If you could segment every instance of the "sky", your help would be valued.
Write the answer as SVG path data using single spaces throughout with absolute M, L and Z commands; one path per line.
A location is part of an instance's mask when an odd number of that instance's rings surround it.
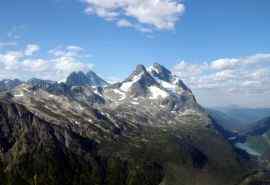
M 63 81 L 70 72 L 79 70 L 86 71 L 92 69 L 108 81 L 114 82 L 126 78 L 138 64 L 150 65 L 156 61 L 172 70 L 174 74 L 178 76 L 192 89 L 199 103 L 205 106 L 218 106 L 237 105 L 245 107 L 270 107 L 270 0 L 256 0 L 223 0 L 219 1 L 209 0 L 200 1 L 196 0 L 61 0 L 1 0 L 0 5 L 0 79 L 17 78 L 24 80 L 34 77 L 59 81 Z

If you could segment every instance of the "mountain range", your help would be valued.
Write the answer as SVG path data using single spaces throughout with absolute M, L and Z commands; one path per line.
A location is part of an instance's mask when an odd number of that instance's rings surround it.
M 212 116 L 212 118 L 216 120 L 223 128 L 231 132 L 238 132 L 246 127 L 247 127 L 248 124 L 244 124 L 243 122 L 227 113 L 214 109 L 210 108 L 207 108 L 208 113 Z
M 238 123 L 238 126 L 236 123 L 236 127 L 245 128 L 251 124 L 262 119 L 270 116 L 270 108 L 245 108 L 237 106 L 228 106 L 224 107 L 214 107 L 209 109 L 213 110 L 218 111 L 222 113 L 227 115 L 227 117 L 229 117 Z
M 264 182 L 264 178 L 258 180 L 258 176 L 265 176 L 255 168 L 251 168 L 250 163 L 240 155 L 238 151 L 224 135 L 224 129 L 214 121 L 205 109 L 198 104 L 191 90 L 186 86 L 182 80 L 175 76 L 168 69 L 156 63 L 148 68 L 142 65 L 138 65 L 131 75 L 121 82 L 109 84 L 92 71 L 87 73 L 75 72 L 69 75 L 66 81 L 60 83 L 46 80 L 34 79 L 25 82 L 18 80 L 6 80 L 0 82 L 0 185 L 7 185 L 98 185 L 233 185 L 237 184 L 245 185 L 254 184 L 254 182 Z

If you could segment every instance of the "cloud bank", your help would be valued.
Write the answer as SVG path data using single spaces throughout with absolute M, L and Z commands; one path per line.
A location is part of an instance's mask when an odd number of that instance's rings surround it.
M 221 58 L 210 62 L 202 63 L 204 64 L 189 63 L 182 61 L 173 67 L 173 72 L 187 83 L 194 92 L 196 92 L 203 104 L 215 106 L 216 103 L 226 105 L 239 103 L 244 106 L 254 106 L 255 104 L 258 106 L 270 106 L 270 57 L 270 53 L 263 53 L 261 54 L 257 54 L 250 56 L 238 58 Z
M 95 15 L 113 23 L 120 27 L 131 27 L 143 32 L 151 32 L 154 30 L 170 30 L 174 29 L 176 24 L 185 11 L 185 7 L 183 3 L 178 0 L 82 0 L 86 5 L 85 12 L 89 15 Z
M 58 47 L 47 52 L 48 57 L 44 58 L 40 57 L 38 53 L 40 49 L 40 46 L 35 44 L 30 44 L 25 46 L 23 50 L 19 50 L 0 52 L 0 69 L 1 67 L 0 75 L 0 79 L 13 79 L 17 78 L 25 80 L 35 77 L 36 78 L 46 79 L 53 80 L 61 81 L 66 79 L 69 74 L 74 71 L 86 71 L 90 70 L 93 66 L 91 63 L 84 62 L 89 56 L 85 53 L 83 49 L 77 46 Z

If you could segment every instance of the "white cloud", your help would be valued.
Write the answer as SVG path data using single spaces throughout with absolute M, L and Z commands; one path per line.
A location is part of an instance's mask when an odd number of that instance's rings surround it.
M 270 54 L 266 53 L 261 53 L 263 54 L 257 54 L 250 56 L 239 58 L 224 58 L 218 59 L 212 62 L 211 62 L 210 66 L 214 69 L 219 70 L 223 70 L 237 68 L 241 66 L 243 67 L 245 66 L 258 65 L 256 64 L 270 63 Z
M 221 59 L 216 60 L 211 63 L 211 67 L 214 69 L 221 70 L 229 69 L 233 68 L 237 66 L 239 62 L 239 61 L 240 60 L 236 59 L 223 58 Z
M 169 30 L 174 29 L 176 24 L 185 10 L 184 4 L 177 0 L 83 0 L 86 4 L 85 12 L 89 15 L 96 15 L 105 19 L 105 20 L 115 22 L 118 26 L 123 27 L 133 27 L 138 30 L 143 31 L 152 29 L 163 30 Z
M 216 73 L 215 74 L 213 79 L 216 81 L 222 81 L 220 82 L 225 81 L 231 80 L 236 78 L 236 76 L 235 71 L 231 70 L 223 70 L 225 71 L 221 71 Z
M 91 69 L 93 65 L 89 63 L 84 61 L 88 55 L 83 52 L 83 49 L 77 46 L 69 46 L 55 49 L 50 51 L 52 56 L 45 58 L 33 57 L 32 54 L 38 51 L 33 45 L 28 45 L 27 49 L 20 51 L 8 51 L 4 53 L 0 53 L 0 66 L 2 70 L 0 72 L 0 79 L 4 79 L 8 78 L 12 79 L 17 78 L 24 80 L 35 77 L 36 78 L 46 79 L 60 81 L 64 80 L 71 72 L 76 71 L 87 71 Z
M 1 69 L 5 70 L 9 70 L 13 68 L 17 68 L 16 64 L 18 60 L 21 60 L 19 59 L 23 58 L 23 53 L 19 51 L 9 51 L 4 54 L 0 54 L 1 68 Z
M 128 20 L 124 19 L 121 19 L 117 21 L 117 26 L 122 27 L 133 27 L 132 22 L 131 24 Z
M 25 51 L 24 52 L 26 56 L 32 56 L 32 55 L 40 50 L 40 47 L 38 45 L 34 44 L 29 44 L 28 46 L 27 44 Z
M 182 61 L 180 62 L 174 66 L 174 69 L 173 69 L 176 75 L 180 76 L 184 78 L 188 77 L 197 76 L 201 75 L 205 68 L 206 70 L 207 68 L 207 64 L 202 64 L 204 65 L 199 64 L 195 64 L 184 62 L 186 61 Z
M 257 54 L 250 56 L 238 58 L 223 58 L 201 64 L 195 63 L 180 62 L 173 67 L 173 73 L 183 79 L 199 98 L 203 104 L 210 105 L 220 105 L 235 104 L 237 103 L 244 106 L 266 106 L 270 107 L 270 85 L 270 54 L 267 53 L 263 54 Z
M 270 63 L 270 53 L 262 53 L 258 54 L 244 58 L 242 59 L 242 63 L 247 64 L 255 64 L 266 63 Z
M 71 46 L 73 45 L 64 47 L 61 46 L 57 47 L 51 50 L 49 50 L 49 54 L 50 54 L 56 57 L 62 57 L 64 56 L 69 57 L 86 57 L 88 56 L 89 58 L 89 55 L 87 55 L 84 53 L 84 49 L 78 46 Z
M 248 81 L 244 81 L 241 85 L 242 86 L 247 87 L 261 85 L 261 82 L 260 81 L 256 81 L 246 80 Z
M 270 68 L 261 68 L 254 70 L 252 74 L 250 76 L 252 79 L 257 80 L 270 80 Z

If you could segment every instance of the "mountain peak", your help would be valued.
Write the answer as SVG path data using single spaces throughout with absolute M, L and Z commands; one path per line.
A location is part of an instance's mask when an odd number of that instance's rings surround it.
M 80 71 L 76 72 L 72 72 L 68 77 L 66 83 L 71 86 L 80 86 L 87 85 L 100 87 L 103 86 L 108 85 L 108 83 L 100 77 L 94 72 L 90 70 L 85 74 L 84 72 Z
M 158 68 L 166 68 L 164 66 L 156 62 L 153 64 L 153 67 Z
M 120 88 L 121 90 L 126 92 L 129 91 L 130 91 L 131 94 L 136 96 L 145 95 L 147 92 L 147 88 L 152 85 L 157 84 L 157 83 L 153 77 L 149 74 L 144 65 L 137 65 L 135 70 L 133 72 L 122 84 Z
M 85 74 L 87 75 L 91 75 L 95 74 L 96 76 L 96 73 L 94 71 L 90 70 Z
M 102 87 L 108 85 L 108 84 L 109 83 L 104 80 L 93 71 L 91 70 L 89 70 L 86 74 L 87 78 L 90 80 L 91 84 L 91 86 Z
M 136 67 L 136 71 L 141 71 L 139 72 L 145 71 L 146 73 L 146 69 L 144 65 L 140 64 L 139 63 Z
M 151 75 L 160 79 L 168 82 L 169 81 L 172 79 L 172 75 L 171 71 L 170 71 L 166 68 L 158 63 L 155 63 L 151 66 L 150 66 L 148 70 Z
M 77 71 L 79 72 L 72 72 L 67 78 L 66 83 L 71 86 L 77 86 L 88 85 L 89 83 L 89 81 L 87 77 L 82 71 Z
M 128 78 L 127 80 L 129 81 L 133 79 L 135 79 L 133 78 L 139 75 L 147 73 L 147 71 L 144 65 L 140 64 L 136 66 L 136 68 Z

